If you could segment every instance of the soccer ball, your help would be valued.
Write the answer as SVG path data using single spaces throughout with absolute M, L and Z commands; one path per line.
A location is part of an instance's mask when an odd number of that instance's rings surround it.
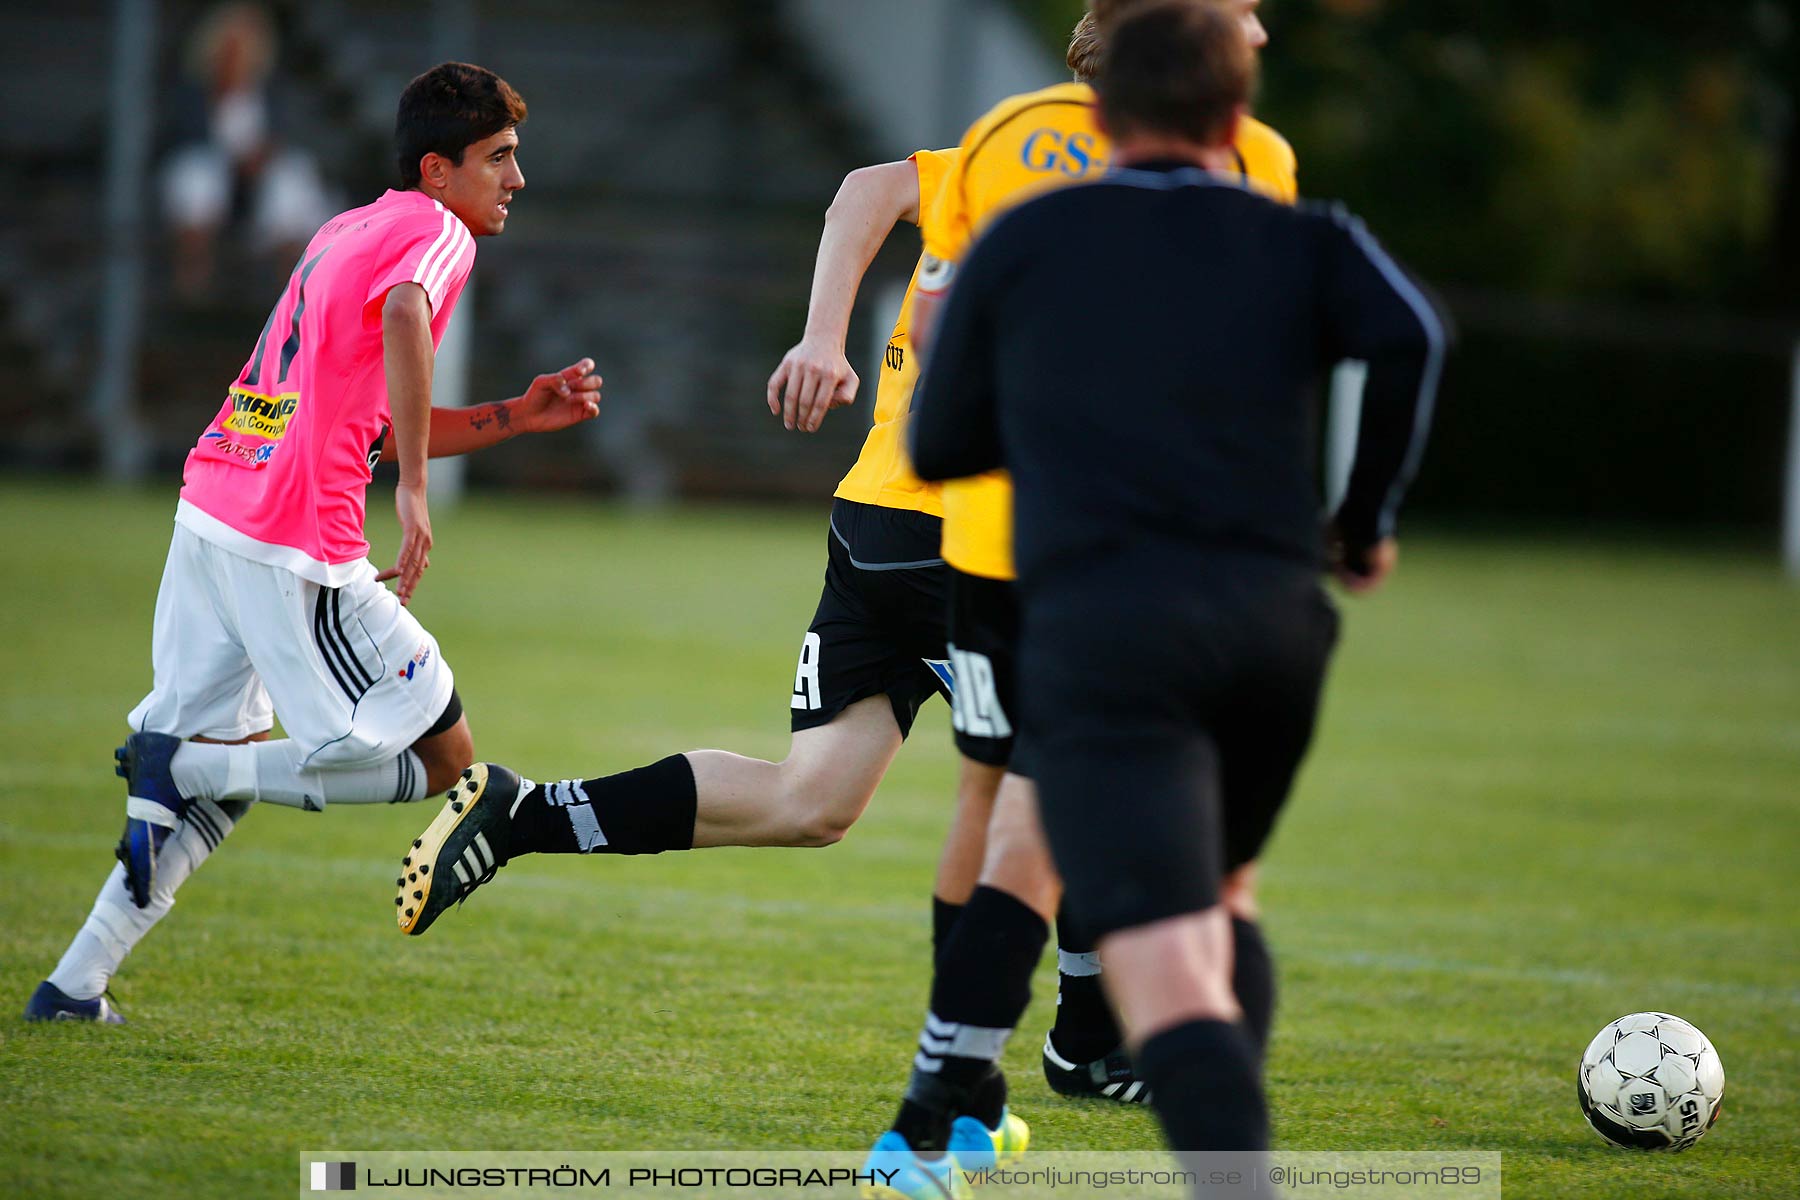
M 1593 1129 L 1615 1145 L 1634 1149 L 1682 1151 L 1692 1145 L 1717 1121 L 1724 1087 L 1724 1073 L 1719 1056 L 1704 1034 L 1688 1022 L 1666 1013 L 1646 1012 L 1623 1016 L 1603 1028 L 1586 1048 L 1578 1068 L 1577 1089 L 1581 1110 Z

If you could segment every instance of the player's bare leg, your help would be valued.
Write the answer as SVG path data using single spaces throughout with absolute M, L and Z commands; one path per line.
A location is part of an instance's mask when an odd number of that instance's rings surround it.
M 684 755 L 693 771 L 695 795 L 694 847 L 733 846 L 828 846 L 840 840 L 866 808 L 903 741 L 887 696 L 872 696 L 849 705 L 829 724 L 793 733 L 788 756 L 777 764 L 718 750 L 691 751 Z
M 411 748 L 424 770 L 426 795 L 446 791 L 474 760 L 473 738 L 465 714 L 449 729 L 437 734 L 420 738 Z
M 940 951 L 979 881 L 988 842 L 989 828 L 1005 769 L 962 756 L 960 763 L 956 808 L 939 862 L 933 894 L 933 955 Z
M 1005 773 L 1004 769 L 963 758 L 961 764 L 955 814 L 938 864 L 936 894 L 951 904 L 965 904 L 980 878 L 990 824 L 995 810 L 995 799 Z
M 1063 890 L 1039 818 L 1035 783 L 1023 777 L 1009 774 L 1004 777 L 985 836 L 987 846 L 979 881 L 981 886 L 997 888 L 1013 896 L 1047 922 L 1055 915 Z
M 487 881 L 511 859 L 527 853 L 641 854 L 715 846 L 828 846 L 839 840 L 865 809 L 903 741 L 888 697 L 875 695 L 847 706 L 831 723 L 794 733 L 787 758 L 777 763 L 717 750 L 693 751 L 610 776 L 536 784 L 503 767 L 480 763 L 460 774 L 441 813 L 404 854 L 395 914 L 403 933 L 423 934 L 441 913 Z M 430 885 L 412 875 L 422 866 L 432 873 Z
M 1129 1046 L 1138 1047 L 1155 1034 L 1194 1019 L 1234 1022 L 1242 1012 L 1230 987 L 1231 942 L 1228 913 L 1221 904 L 1203 913 L 1185 915 L 1117 932 L 1101 939 L 1101 953 L 1108 958 L 1107 987 L 1119 1014 Z

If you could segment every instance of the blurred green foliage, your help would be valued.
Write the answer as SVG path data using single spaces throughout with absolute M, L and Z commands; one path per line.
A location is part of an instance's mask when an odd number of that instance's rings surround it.
M 1438 280 L 1547 295 L 1592 295 L 1745 305 L 1791 299 L 1798 215 L 1792 180 L 1797 153 L 1793 108 L 1800 67 L 1800 26 L 1790 6 L 1771 0 L 1693 0 L 1659 5 L 1533 0 L 1267 0 L 1261 12 L 1271 35 L 1258 110 L 1296 145 L 1305 193 L 1344 198 L 1409 259 Z M 1084 7 L 1082 0 L 1020 0 L 1051 40 L 1063 38 Z

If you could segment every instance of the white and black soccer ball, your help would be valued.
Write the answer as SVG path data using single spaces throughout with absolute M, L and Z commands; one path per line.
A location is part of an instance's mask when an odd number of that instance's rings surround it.
M 1578 1071 L 1578 1096 L 1583 1114 L 1592 1127 L 1609 1142 L 1632 1149 L 1681 1151 L 1692 1145 L 1711 1128 L 1719 1114 L 1724 1086 L 1723 1063 L 1708 1038 L 1692 1024 L 1668 1013 L 1646 1012 L 1627 1015 L 1610 1023 L 1597 1034 L 1583 1054 Z

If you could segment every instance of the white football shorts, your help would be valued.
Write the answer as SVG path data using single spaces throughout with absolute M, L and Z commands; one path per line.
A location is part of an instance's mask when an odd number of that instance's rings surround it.
M 409 747 L 444 714 L 455 682 L 434 638 L 370 570 L 362 579 L 339 588 L 323 587 L 282 568 L 249 560 L 176 526 L 156 604 L 152 642 L 153 688 L 127 719 L 134 730 L 235 741 L 271 728 L 274 715 L 306 755 L 307 767 L 357 767 L 387 762 Z

